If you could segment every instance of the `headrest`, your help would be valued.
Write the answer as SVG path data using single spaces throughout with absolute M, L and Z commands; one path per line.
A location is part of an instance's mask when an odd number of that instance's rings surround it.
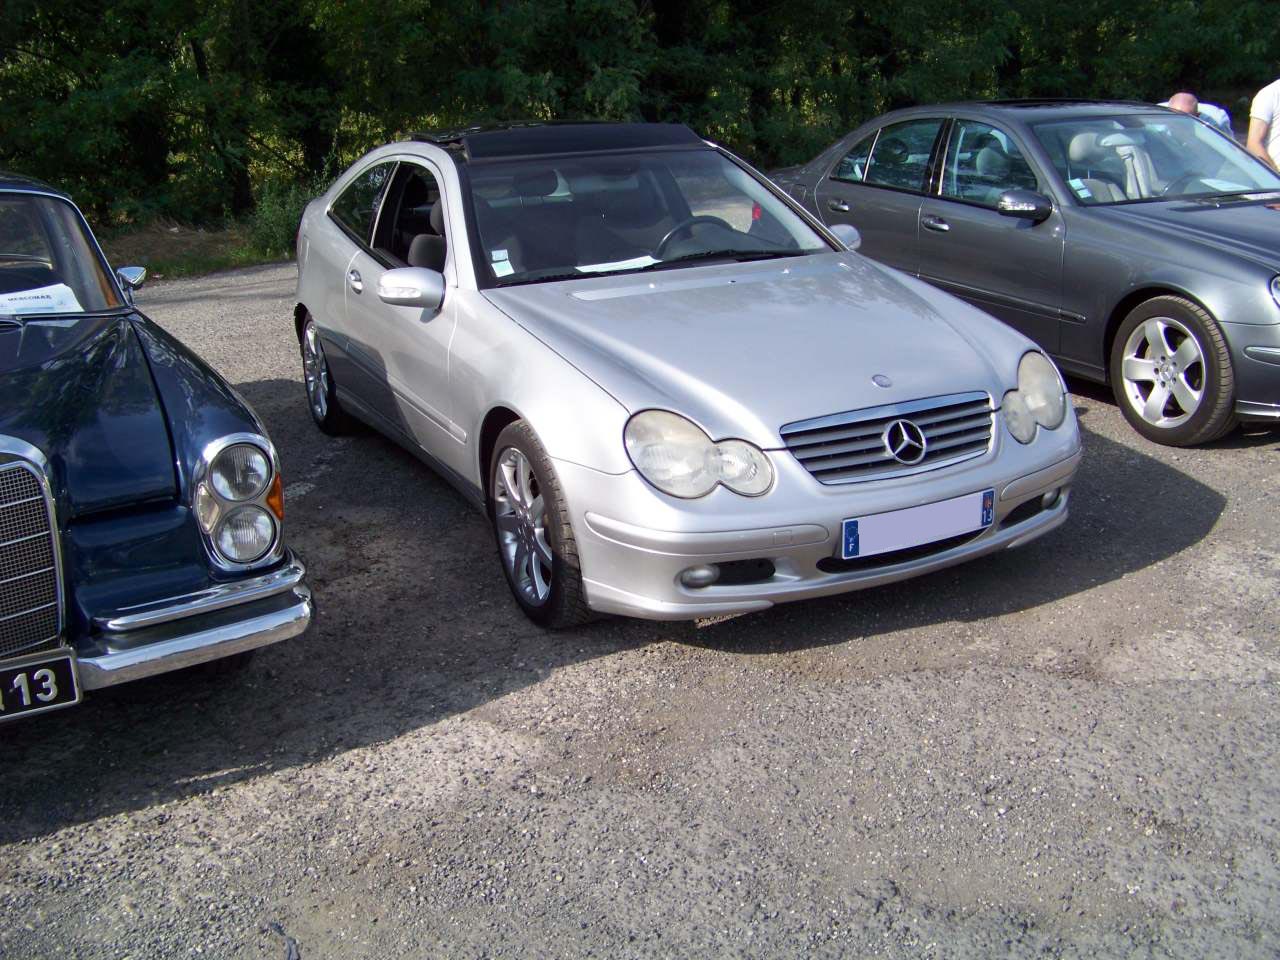
M 904 162 L 909 157 L 909 149 L 904 141 L 894 136 L 877 143 L 874 149 L 873 162 L 877 164 L 898 164 Z
M 980 175 L 996 179 L 1004 179 L 1008 175 L 1011 168 L 1011 162 L 1008 156 L 998 143 L 994 141 L 983 147 L 978 153 L 975 162 L 976 170 Z
M 415 267 L 423 267 L 441 272 L 443 271 L 447 249 L 445 239 L 441 236 L 430 234 L 418 234 L 411 243 L 406 258 L 407 265 Z
M 522 197 L 546 197 L 555 192 L 559 185 L 559 181 L 554 169 L 545 169 L 521 174 L 516 177 L 514 183 L 514 191 Z
M 432 206 L 429 216 L 431 226 L 437 235 L 443 237 L 445 234 L 442 202 L 438 199 Z
M 1099 156 L 1098 135 L 1095 131 L 1083 131 L 1073 136 L 1068 146 L 1068 158 L 1073 163 L 1087 163 Z

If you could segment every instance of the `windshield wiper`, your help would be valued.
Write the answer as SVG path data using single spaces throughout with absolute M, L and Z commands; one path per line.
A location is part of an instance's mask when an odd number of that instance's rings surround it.
M 664 260 L 639 268 L 639 271 L 652 271 L 679 264 L 686 264 L 696 261 L 722 259 L 732 259 L 738 262 L 746 262 L 758 260 L 796 257 L 805 255 L 798 251 L 781 251 L 726 249 L 719 250 L 700 251 Z

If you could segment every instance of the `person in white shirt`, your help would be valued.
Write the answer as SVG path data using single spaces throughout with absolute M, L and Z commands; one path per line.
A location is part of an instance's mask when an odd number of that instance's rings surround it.
M 1247 150 L 1280 173 L 1280 78 L 1260 90 L 1252 102 L 1247 143 Z
M 1220 130 L 1229 136 L 1234 136 L 1228 111 L 1219 106 L 1199 101 L 1194 94 L 1180 91 L 1159 105 L 1196 116 L 1204 122 Z

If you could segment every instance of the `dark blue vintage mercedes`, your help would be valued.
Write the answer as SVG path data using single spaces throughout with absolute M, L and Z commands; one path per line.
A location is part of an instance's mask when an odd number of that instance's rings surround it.
M 67 196 L 37 181 L 0 173 L 0 722 L 74 704 L 87 691 L 214 660 L 219 668 L 242 664 L 255 648 L 300 634 L 310 623 L 312 604 L 302 565 L 282 543 L 283 495 L 277 455 L 261 424 L 246 403 L 206 364 L 133 308 L 131 292 L 146 275 L 139 267 L 111 272 L 84 218 Z

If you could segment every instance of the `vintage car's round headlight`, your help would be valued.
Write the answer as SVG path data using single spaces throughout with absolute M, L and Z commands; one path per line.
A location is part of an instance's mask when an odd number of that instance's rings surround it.
M 773 483 L 773 470 L 768 458 L 758 447 L 741 440 L 712 441 L 695 423 L 668 411 L 648 410 L 633 416 L 624 430 L 624 440 L 629 456 L 641 475 L 656 488 L 672 496 L 688 499 L 706 496 L 720 483 L 743 496 L 757 496 L 767 491 Z
M 274 542 L 276 533 L 274 521 L 268 511 L 258 506 L 244 506 L 231 511 L 217 526 L 214 538 L 218 551 L 229 560 L 238 563 L 250 563 L 266 554 Z
M 1030 443 L 1034 438 L 1037 425 L 1053 430 L 1064 422 L 1066 410 L 1066 397 L 1062 381 L 1054 365 L 1041 353 L 1033 351 L 1024 354 L 1018 366 L 1018 388 L 1006 393 L 1001 404 L 1005 422 L 1011 434 L 1021 443 Z
M 253 499 L 261 494 L 271 480 L 272 472 L 270 461 L 260 448 L 253 444 L 239 443 L 227 447 L 214 458 L 209 470 L 209 480 L 216 493 L 225 500 L 239 502 Z

